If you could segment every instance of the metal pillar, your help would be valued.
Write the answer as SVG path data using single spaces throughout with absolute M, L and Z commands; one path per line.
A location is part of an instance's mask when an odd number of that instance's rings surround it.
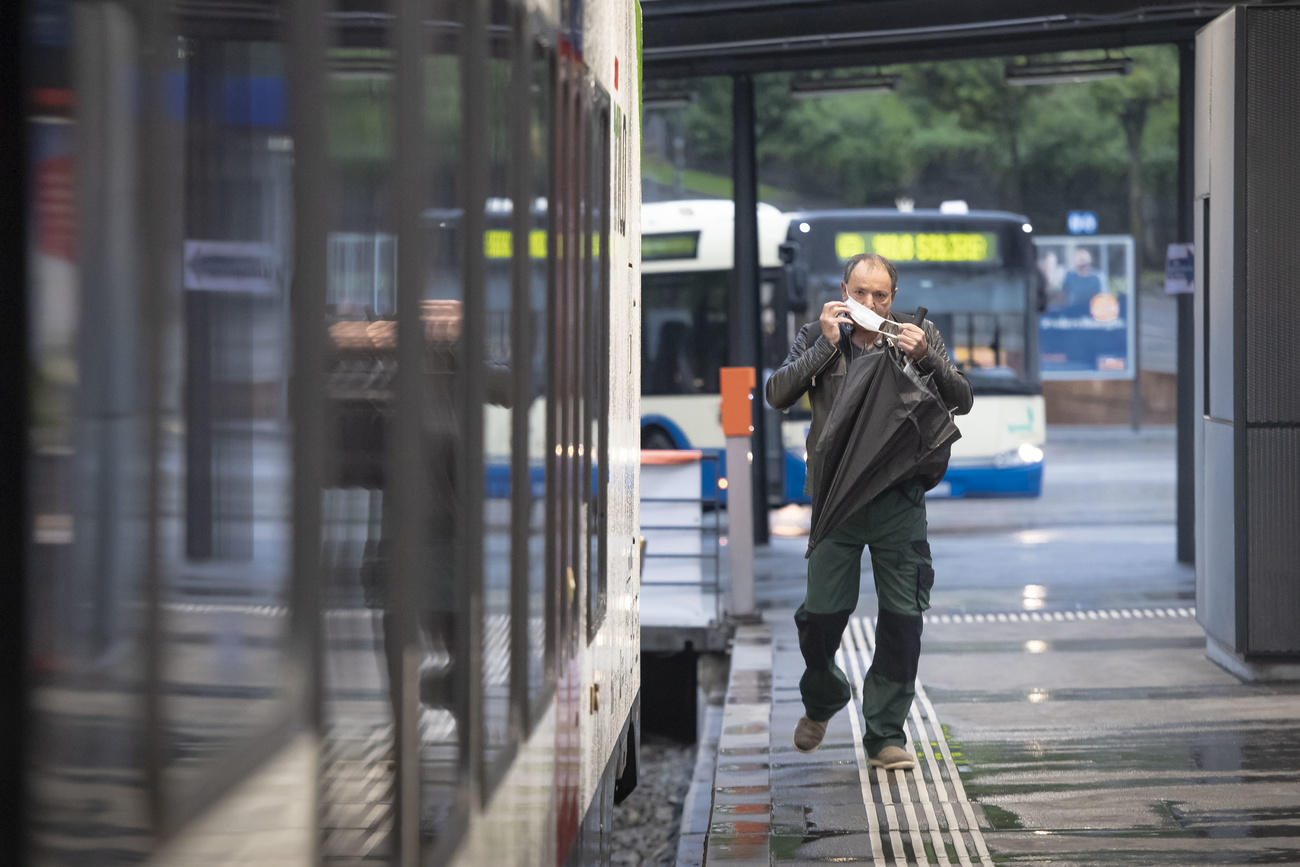
M 1140 287 L 1138 278 L 1130 282 L 1132 302 L 1129 315 L 1133 318 L 1133 333 L 1132 354 L 1133 376 L 1130 406 L 1130 427 L 1135 432 L 1140 431 L 1143 409 L 1143 402 L 1141 390 L 1141 344 Z M 1141 239 L 1135 239 L 1134 256 L 1140 255 Z
M 747 463 L 757 464 L 762 462 L 753 459 L 751 436 L 727 436 L 725 442 L 728 476 L 728 501 L 733 507 L 729 515 L 727 547 L 730 576 L 728 596 L 728 613 L 734 617 L 748 617 L 753 615 L 755 608 L 753 570 L 754 558 L 752 525 L 742 517 L 742 507 L 757 499 L 751 485 L 752 473 L 745 470 Z
M 0 515 L 0 561 L 8 564 L 8 577 L 0 586 L 0 609 L 9 613 L 7 628 L 0 631 L 0 696 L 10 710 L 0 748 L 0 776 L 12 782 L 0 791 L 0 849 L 11 853 L 16 863 L 25 863 L 28 856 L 27 821 L 29 817 L 26 776 L 30 760 L 27 750 L 27 683 L 29 640 L 26 586 L 33 584 L 28 554 L 28 489 L 26 484 L 29 394 L 27 301 L 32 288 L 27 281 L 27 184 L 29 180 L 25 128 L 18 119 L 23 118 L 28 88 L 17 85 L 33 67 L 28 65 L 31 44 L 22 38 L 25 6 L 17 3 L 0 21 L 6 51 L 0 52 L 0 77 L 11 82 L 0 97 L 7 122 L 0 131 L 0 149 L 17 168 L 0 190 L 0 220 L 7 230 L 0 234 L 0 266 L 6 286 L 19 289 L 7 293 L 6 317 L 0 318 L 0 350 L 6 375 L 0 383 L 0 400 L 6 409 L 0 421 L 0 437 L 5 444 L 0 459 L 9 494 Z
M 753 79 L 748 75 L 735 75 L 733 80 L 733 169 L 735 290 L 730 301 L 729 346 L 729 365 L 752 367 L 761 372 L 761 329 L 759 303 L 759 284 L 755 118 Z M 752 447 L 757 459 L 753 461 L 752 489 L 757 493 L 753 498 L 754 543 L 765 544 L 769 541 L 767 494 L 767 442 L 761 401 L 754 401 Z
M 214 492 L 212 406 L 212 343 L 215 300 L 209 291 L 184 291 L 182 301 L 185 346 L 184 361 L 185 474 L 184 485 L 185 553 L 192 560 L 209 560 L 215 553 L 213 496 Z M 221 237 L 214 229 L 221 216 L 213 214 L 213 202 L 223 201 L 215 191 L 213 150 L 220 146 L 213 140 L 219 135 L 214 119 L 219 116 L 213 91 L 223 79 L 215 42 L 207 41 L 190 48 L 186 81 L 187 124 L 185 143 L 188 167 L 184 175 L 186 208 L 184 237 L 202 239 Z
M 1177 295 L 1177 379 L 1176 402 L 1177 441 L 1176 502 L 1176 558 L 1178 562 L 1193 564 L 1195 557 L 1195 540 L 1194 333 L 1194 295 L 1189 293 Z M 1179 45 L 1178 207 L 1178 241 L 1190 241 L 1194 233 L 1194 180 L 1195 43 L 1189 41 Z

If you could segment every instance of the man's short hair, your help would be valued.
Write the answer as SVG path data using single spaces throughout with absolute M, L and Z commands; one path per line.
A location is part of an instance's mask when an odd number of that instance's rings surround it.
M 874 253 L 860 253 L 849 258 L 846 262 L 844 270 L 843 282 L 847 284 L 853 271 L 859 264 L 866 262 L 873 268 L 883 268 L 889 276 L 891 281 L 891 290 L 895 290 L 897 286 L 897 270 L 893 263 L 881 255 Z

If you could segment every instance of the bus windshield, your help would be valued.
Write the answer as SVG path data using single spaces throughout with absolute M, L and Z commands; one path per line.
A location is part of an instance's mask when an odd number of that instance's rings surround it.
M 941 333 L 950 356 L 965 372 L 978 393 L 1035 393 L 1039 376 L 1035 337 L 1036 317 L 1031 303 L 1037 294 L 1036 271 L 1030 240 L 1023 219 L 1009 215 L 993 217 L 884 212 L 840 213 L 832 216 L 796 215 L 790 225 L 789 240 L 797 244 L 796 266 L 806 269 L 808 317 L 812 318 L 826 301 L 839 298 L 843 262 L 856 253 L 876 252 L 889 258 L 898 268 L 898 292 L 892 310 L 901 318 L 922 305 Z
M 732 279 L 731 271 L 686 271 L 646 274 L 642 278 L 642 342 L 643 348 L 642 395 L 717 394 L 719 389 L 719 368 L 726 364 L 729 290 Z

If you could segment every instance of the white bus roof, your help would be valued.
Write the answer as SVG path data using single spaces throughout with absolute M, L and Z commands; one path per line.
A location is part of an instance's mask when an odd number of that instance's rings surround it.
M 643 255 L 642 273 L 676 272 L 686 270 L 730 270 L 733 266 L 734 246 L 734 201 L 722 199 L 697 199 L 643 203 L 641 215 L 642 236 L 698 233 L 696 243 L 682 246 L 683 252 L 694 252 L 679 258 L 656 257 L 648 259 Z M 786 238 L 789 219 L 771 204 L 759 203 L 757 207 L 759 254 L 760 268 L 780 267 L 779 246 Z

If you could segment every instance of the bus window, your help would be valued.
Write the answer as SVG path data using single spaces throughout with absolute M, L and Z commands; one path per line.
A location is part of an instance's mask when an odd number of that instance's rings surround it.
M 727 299 L 731 276 L 726 272 L 684 272 L 643 275 L 643 346 L 642 395 L 717 394 L 719 387 L 719 369 L 727 360 Z
M 1025 300 L 1028 287 L 1025 275 L 1008 269 L 998 268 L 981 273 L 947 273 L 900 269 L 897 306 L 901 313 L 919 304 L 929 308 L 928 316 L 938 327 L 951 357 L 971 376 L 988 376 L 1023 380 L 1028 377 L 1026 347 L 1027 313 Z

